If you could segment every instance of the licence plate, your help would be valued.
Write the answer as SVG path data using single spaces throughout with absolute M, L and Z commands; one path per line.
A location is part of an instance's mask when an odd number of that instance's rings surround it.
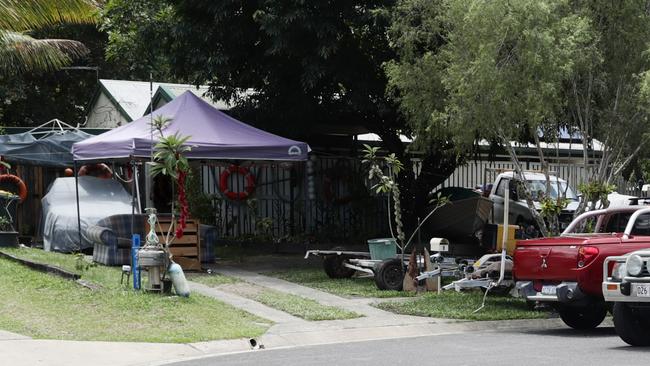
M 636 296 L 639 297 L 650 297 L 650 284 L 636 284 L 634 285 Z
M 556 295 L 557 287 L 555 286 L 543 286 L 542 289 L 541 293 L 545 295 Z

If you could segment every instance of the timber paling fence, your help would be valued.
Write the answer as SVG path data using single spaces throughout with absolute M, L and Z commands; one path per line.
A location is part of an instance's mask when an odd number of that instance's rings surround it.
M 316 240 L 320 242 L 365 242 L 366 238 L 386 235 L 388 231 L 386 198 L 371 195 L 365 178 L 367 174 L 361 165 L 360 160 L 342 157 L 319 156 L 311 160 L 313 182 L 309 188 L 307 163 L 263 163 L 243 162 L 239 165 L 245 167 L 255 176 L 256 188 L 251 200 L 230 200 L 219 190 L 220 176 L 229 168 L 227 164 L 204 165 L 200 171 L 204 192 L 215 196 L 216 215 L 215 222 L 224 237 L 239 237 L 247 235 L 269 235 L 275 239 L 285 239 L 295 241 Z M 227 177 L 228 189 L 235 192 L 245 191 L 246 181 L 241 174 L 231 174 Z

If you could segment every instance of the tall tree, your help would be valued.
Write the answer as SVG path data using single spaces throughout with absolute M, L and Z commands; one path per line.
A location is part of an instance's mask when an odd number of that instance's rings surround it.
M 577 1 L 573 4 L 575 13 L 590 20 L 590 24 L 596 34 L 573 57 L 575 68 L 566 91 L 568 115 L 567 120 L 584 136 L 583 143 L 584 147 L 583 158 L 585 171 L 590 173 L 589 179 L 584 186 L 586 192 L 593 192 L 592 207 L 599 197 L 605 198 L 608 189 L 615 178 L 620 176 L 646 146 L 650 129 L 648 118 L 650 99 L 647 86 L 649 62 L 647 57 L 648 41 L 650 37 L 650 15 L 645 0 L 629 0 L 617 2 L 601 2 Z M 602 148 L 602 157 L 593 164 L 594 156 L 589 153 L 593 146 Z M 585 209 L 586 199 L 578 213 Z
M 249 1 L 165 0 L 173 7 L 170 35 L 154 38 L 143 33 L 129 35 L 120 24 L 126 19 L 108 17 L 106 21 L 112 24 L 111 39 L 136 39 L 137 43 L 156 44 L 167 56 L 173 77 L 196 84 L 208 84 L 213 98 L 230 100 L 236 105 L 235 112 L 244 119 L 268 130 L 300 138 L 320 131 L 348 129 L 352 132 L 360 126 L 380 135 L 387 149 L 403 159 L 407 150 L 398 135 L 412 133 L 411 125 L 406 124 L 394 101 L 386 94 L 387 80 L 383 65 L 396 56 L 387 36 L 394 0 L 336 0 L 327 2 L 296 0 L 253 0 Z M 415 209 L 414 203 L 427 203 L 424 195 L 451 174 L 456 164 L 456 155 L 447 158 L 444 141 L 428 150 L 419 180 L 415 180 L 412 170 L 406 169 L 400 177 L 403 188 L 403 202 L 412 204 L 405 213 L 407 224 Z
M 400 46 L 403 51 L 400 61 L 388 67 L 391 83 L 401 92 L 400 103 L 425 134 L 436 136 L 442 134 L 457 146 L 468 148 L 479 139 L 499 142 L 508 152 L 522 181 L 521 167 L 511 141 L 539 141 L 538 130 L 551 131 L 563 120 L 556 118 L 565 107 L 562 97 L 563 85 L 572 73 L 572 56 L 580 46 L 580 42 L 591 37 L 587 21 L 571 13 L 567 1 L 552 1 L 498 0 L 483 2 L 455 0 L 428 2 L 417 0 L 402 0 L 398 8 L 407 9 L 421 19 L 403 30 Z M 535 216 L 539 227 L 545 234 L 546 226 L 535 210 L 529 194 L 528 204 Z
M 151 75 L 157 80 L 163 80 L 168 82 L 183 81 L 174 76 L 170 69 L 170 53 L 166 47 L 171 43 L 172 30 L 175 20 L 173 9 L 166 0 L 109 0 L 101 12 L 102 23 L 101 29 L 108 34 L 109 42 L 106 48 L 106 55 L 107 61 L 119 68 L 124 78 L 138 80 L 149 80 Z
M 76 41 L 59 39 L 35 39 L 29 33 L 36 29 L 49 27 L 62 23 L 92 23 L 96 21 L 95 14 L 98 4 L 90 0 L 0 0 L 0 72 L 5 74 L 29 71 L 40 71 L 56 69 L 68 64 L 75 58 L 87 54 L 87 48 L 81 43 Z

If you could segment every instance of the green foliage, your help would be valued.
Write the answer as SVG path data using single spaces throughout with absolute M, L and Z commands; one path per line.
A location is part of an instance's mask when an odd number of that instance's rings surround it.
M 391 195 L 393 200 L 393 211 L 397 234 L 398 245 L 401 249 L 406 245 L 406 240 L 403 227 L 402 216 L 400 189 L 399 185 L 397 181 L 397 177 L 404 167 L 400 160 L 392 153 L 383 158 L 378 156 L 379 148 L 364 144 L 362 163 L 368 166 L 368 180 L 378 179 L 378 181 L 372 188 L 378 194 L 385 193 L 390 201 Z M 382 168 L 385 166 L 388 170 L 388 175 L 384 174 Z
M 541 216 L 546 218 L 557 217 L 561 213 L 563 209 L 567 207 L 568 203 L 570 203 L 569 199 L 559 197 L 555 199 L 550 197 L 543 197 L 540 201 L 540 212 Z
M 160 138 L 159 142 L 155 146 L 154 161 L 151 173 L 153 177 L 159 174 L 168 175 L 174 179 L 178 178 L 180 172 L 187 172 L 189 169 L 189 163 L 184 153 L 191 151 L 191 147 L 185 145 L 191 136 L 180 136 L 178 132 L 174 134 Z
M 450 128 L 454 131 L 454 139 L 460 144 L 472 144 L 478 136 L 507 143 L 514 140 L 527 141 L 539 129 L 549 125 L 557 127 L 557 115 L 564 109 L 563 84 L 570 78 L 573 68 L 573 56 L 593 37 L 588 20 L 571 13 L 567 1 L 507 1 L 473 2 L 450 0 L 445 3 L 446 11 L 443 17 L 445 27 L 448 31 L 447 41 L 438 55 L 438 61 L 444 65 L 445 72 L 442 76 L 442 82 L 448 94 L 445 108 L 433 116 L 431 129 Z
M 188 174 L 186 187 L 187 197 L 191 217 L 197 219 L 203 224 L 218 226 L 221 219 L 220 212 L 216 207 L 220 207 L 220 200 L 217 194 L 208 194 L 204 192 L 200 180 L 200 174 L 198 169 L 191 169 L 190 173 Z
M 51 71 L 71 63 L 73 59 L 81 57 L 87 54 L 88 50 L 82 43 L 76 41 L 61 39 L 36 39 L 29 33 L 35 29 L 53 27 L 62 23 L 94 23 L 97 6 L 94 2 L 85 0 L 1 0 L 0 5 L 0 74 L 5 75 L 23 73 L 29 71 Z
M 433 137 L 439 137 L 441 141 L 448 141 L 451 134 L 445 129 L 433 130 L 430 126 L 433 115 L 444 109 L 446 94 L 441 78 L 444 66 L 437 57 L 441 47 L 445 42 L 441 13 L 444 9 L 440 0 L 402 0 L 397 3 L 392 11 L 389 32 L 390 45 L 395 51 L 398 57 L 385 63 L 384 67 L 388 80 L 388 94 L 399 103 L 400 109 L 407 118 L 406 122 L 414 131 L 418 137 L 416 143 L 419 148 L 430 149 L 436 147 L 452 155 L 457 151 L 451 146 L 442 145 Z
M 596 201 L 600 201 L 603 207 L 609 206 L 608 195 L 616 190 L 616 186 L 605 182 L 596 181 L 592 181 L 587 183 L 583 183 L 578 186 L 578 190 L 582 193 L 582 200 L 586 202 L 592 202 L 595 204 Z
M 74 254 L 73 254 L 75 258 L 75 269 L 80 272 L 82 273 L 88 270 L 93 267 L 97 267 L 97 263 L 86 260 L 85 255 L 82 253 L 76 253 Z
M 143 62 L 161 70 L 157 72 L 197 84 L 210 84 L 210 95 L 217 99 L 233 101 L 240 117 L 276 132 L 308 133 L 317 124 L 342 125 L 353 123 L 368 125 L 397 137 L 396 130 L 403 125 L 396 117 L 395 108 L 385 95 L 386 80 L 381 64 L 393 56 L 386 37 L 388 22 L 388 8 L 394 0 L 307 2 L 300 0 L 281 1 L 254 0 L 243 2 L 236 0 L 214 1 L 158 0 L 111 0 L 104 11 L 104 27 L 109 33 L 109 58 L 125 58 L 126 64 L 138 69 Z M 242 93 L 249 88 L 255 89 L 255 93 Z
M 13 224 L 11 220 L 5 215 L 0 215 L 0 231 L 13 231 Z
M 101 12 L 102 20 L 101 29 L 108 34 L 108 45 L 106 49 L 106 58 L 122 68 L 129 79 L 148 80 L 151 72 L 155 79 L 169 82 L 178 81 L 170 71 L 169 64 L 170 54 L 165 46 L 169 43 L 175 21 L 173 9 L 166 0 L 109 0 Z

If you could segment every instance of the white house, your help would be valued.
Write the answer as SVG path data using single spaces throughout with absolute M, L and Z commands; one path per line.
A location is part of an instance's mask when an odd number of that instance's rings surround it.
M 100 79 L 97 90 L 92 98 L 84 127 L 89 128 L 115 128 L 143 116 L 149 112 L 150 104 L 153 98 L 154 110 L 159 108 L 179 95 L 188 90 L 219 109 L 224 110 L 230 109 L 230 104 L 220 101 L 215 102 L 207 96 L 208 86 L 201 86 L 197 87 L 193 85 L 154 82 L 121 80 Z

